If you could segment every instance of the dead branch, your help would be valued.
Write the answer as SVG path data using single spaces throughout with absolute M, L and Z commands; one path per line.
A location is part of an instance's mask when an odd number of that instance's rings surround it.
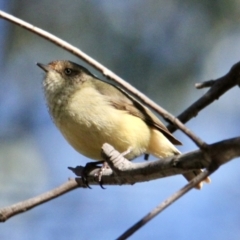
M 119 183 L 119 179 L 121 180 L 120 184 L 133 184 L 139 182 L 148 181 L 173 175 L 182 174 L 188 171 L 205 168 L 210 169 L 215 169 L 227 162 L 235 158 L 240 156 L 240 137 L 230 139 L 209 145 L 208 150 L 208 154 L 209 158 L 205 158 L 205 152 L 201 150 L 194 151 L 178 156 L 148 162 L 134 163 L 129 161 L 121 156 L 120 155 L 121 159 L 117 159 L 120 153 L 116 154 L 117 151 L 113 149 L 113 147 L 108 144 L 104 144 L 103 149 L 104 153 L 110 158 L 106 159 L 109 164 L 114 170 L 108 169 L 104 174 L 102 179 L 104 184 L 111 184 L 111 179 L 117 177 L 114 182 Z M 89 174 L 94 177 L 95 170 Z
M 26 29 L 31 32 L 40 36 L 68 51 L 86 62 L 101 72 L 103 75 L 117 83 L 148 106 L 160 114 L 161 116 L 169 121 L 182 131 L 200 148 L 206 148 L 206 143 L 203 141 L 192 132 L 180 121 L 167 111 L 150 99 L 145 95 L 139 91 L 134 87 L 115 74 L 98 62 L 77 48 L 55 36 L 22 20 L 15 17 L 0 10 L 0 17 L 17 25 Z
M 239 76 L 240 68 L 240 63 L 235 64 L 231 69 L 229 73 L 223 77 L 215 81 L 213 85 L 209 91 L 205 95 L 192 105 L 185 111 L 176 118 L 167 111 L 158 105 L 131 85 L 115 74 L 98 62 L 90 57 L 79 49 L 49 33 L 26 22 L 2 11 L 0 11 L 0 17 L 7 20 L 32 32 L 50 41 L 75 55 L 83 60 L 98 70 L 104 75 L 117 83 L 133 95 L 138 98 L 144 103 L 157 112 L 165 119 L 174 125 L 169 126 L 169 130 L 172 132 L 178 128 L 185 133 L 188 137 L 194 141 L 197 146 L 202 149 L 207 148 L 207 144 L 203 141 L 187 128 L 183 124 L 193 117 L 195 117 L 198 113 L 198 112 L 218 98 L 228 90 L 234 86 L 240 84 Z
M 184 173 L 195 169 L 208 168 L 210 172 L 216 169 L 223 164 L 228 162 L 235 158 L 240 156 L 240 137 L 238 137 L 209 145 L 208 152 L 212 159 L 210 162 L 204 158 L 205 153 L 201 150 L 190 152 L 182 155 L 176 158 L 176 157 L 141 163 L 133 163 L 125 159 L 110 146 L 111 145 L 106 144 L 103 146 L 103 150 L 108 157 L 109 164 L 113 166 L 115 171 L 110 169 L 103 172 L 102 180 L 104 185 L 112 185 L 133 184 L 139 182 L 149 181 L 151 180 Z M 18 214 L 29 210 L 39 205 L 75 189 L 79 187 L 84 188 L 85 186 L 81 179 L 79 178 L 73 180 L 73 179 L 50 191 L 22 202 L 0 209 L 0 222 L 4 222 L 11 217 Z M 197 184 L 202 179 L 202 175 L 197 177 L 187 185 L 185 191 L 179 190 L 184 193 L 184 194 Z M 98 184 L 95 180 L 95 175 L 98 170 L 97 168 L 89 173 L 88 178 L 89 184 L 98 185 Z M 176 201 L 180 196 L 176 198 L 174 197 L 172 201 Z M 170 205 L 170 202 L 166 207 L 165 204 L 163 209 Z
M 192 189 L 194 188 L 194 186 L 201 182 L 203 180 L 207 178 L 213 171 L 211 172 L 207 170 L 206 171 L 200 174 L 191 181 L 185 186 L 175 193 L 161 203 L 145 216 L 141 219 L 135 224 L 127 230 L 120 236 L 116 239 L 119 240 L 125 240 L 151 220 L 159 214 L 173 203 Z
M 196 83 L 195 86 L 198 90 L 199 89 L 210 87 L 214 85 L 215 84 L 215 80 L 208 80 L 210 81 L 205 81 L 200 83 Z
M 240 61 L 232 66 L 229 72 L 224 76 L 215 80 L 212 80 L 214 84 L 211 87 L 205 94 L 190 106 L 183 112 L 179 115 L 177 117 L 182 123 L 186 123 L 187 122 L 192 118 L 197 116 L 200 111 L 209 105 L 216 100 L 217 100 L 226 92 L 232 88 L 236 86 L 239 86 L 240 82 Z M 173 132 L 176 130 L 176 126 L 172 125 L 168 126 L 169 131 Z
M 212 161 L 210 162 L 206 161 L 203 163 L 205 157 L 200 155 L 205 153 L 203 152 L 198 153 L 193 157 L 194 152 L 188 153 L 182 158 L 180 157 L 179 161 L 176 162 L 176 166 L 177 165 L 184 168 L 193 167 L 202 164 L 209 169 L 200 174 L 191 181 L 188 184 L 165 200 L 150 212 L 131 227 L 127 230 L 120 236 L 116 240 L 121 240 L 126 239 L 155 217 L 177 200 L 184 195 L 189 191 L 194 188 L 194 186 L 203 180 L 211 174 L 218 169 L 218 167 L 227 162 L 227 159 L 232 159 L 240 156 L 240 137 L 238 138 L 230 139 L 226 141 L 219 142 L 214 144 L 209 148 L 210 152 L 208 152 L 211 157 Z M 224 148 L 222 153 L 218 152 Z M 202 156 L 202 162 L 201 158 Z
M 68 179 L 70 180 L 56 188 L 37 196 L 9 206 L 0 209 L 0 222 L 4 222 L 8 219 L 16 215 L 27 211 L 37 206 L 53 199 L 62 195 L 79 187 L 85 188 L 84 187 L 86 186 L 80 182 L 78 182 L 73 179 Z

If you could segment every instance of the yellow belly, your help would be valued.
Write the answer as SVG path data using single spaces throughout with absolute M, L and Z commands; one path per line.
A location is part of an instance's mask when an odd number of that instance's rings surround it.
M 101 148 L 104 143 L 109 143 L 117 150 L 120 152 L 126 151 L 130 146 L 133 150 L 125 158 L 131 159 L 144 153 L 147 149 L 150 137 L 150 130 L 147 124 L 139 118 L 131 115 L 125 111 L 119 110 L 113 107 L 98 94 L 95 94 L 92 89 L 84 89 L 81 93 L 73 97 L 67 106 L 67 114 L 61 117 L 61 121 L 55 120 L 56 124 L 69 143 L 80 153 L 92 159 L 101 160 Z M 94 97 L 88 99 L 86 106 L 86 98 L 84 102 L 83 100 L 85 97 L 94 95 Z M 89 91 L 93 91 L 90 94 Z
M 101 148 L 104 143 L 110 143 L 114 148 L 120 152 L 126 151 L 130 146 L 133 150 L 125 158 L 131 159 L 136 157 L 146 152 L 148 145 L 150 136 L 150 132 L 149 128 L 142 120 L 138 118 L 121 111 L 114 109 L 114 113 L 107 117 L 103 116 L 98 116 L 98 119 L 95 121 L 81 122 L 77 122 L 71 119 L 67 118 L 63 121 L 59 127 L 62 133 L 70 144 L 79 152 L 84 155 L 92 159 L 101 160 Z

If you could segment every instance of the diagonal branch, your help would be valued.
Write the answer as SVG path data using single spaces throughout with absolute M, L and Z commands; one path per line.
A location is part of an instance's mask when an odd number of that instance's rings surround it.
M 240 152 L 239 143 L 240 145 L 240 138 L 236 138 L 226 141 L 221 141 L 223 142 L 213 144 L 210 148 L 211 152 L 210 153 L 212 160 L 210 163 L 205 162 L 204 165 L 207 166 L 209 170 L 207 170 L 200 174 L 191 181 L 184 187 L 169 197 L 156 207 L 150 212 L 131 227 L 122 234 L 117 240 L 121 240 L 129 238 L 133 234 L 142 227 L 155 217 L 189 191 L 194 188 L 194 186 L 203 180 L 211 174 L 218 169 L 219 166 L 225 163 L 227 159 L 231 159 L 239 156 Z M 181 167 L 186 168 L 191 167 L 196 164 L 201 163 L 197 161 L 197 157 L 192 158 L 192 153 L 187 153 L 184 158 L 180 158 L 176 164 Z M 218 152 L 224 147 L 224 151 L 218 156 Z M 195 161 L 193 164 L 192 160 Z M 187 160 L 188 156 L 190 158 Z
M 0 222 L 4 222 L 8 219 L 16 215 L 27 211 L 41 204 L 51 200 L 60 196 L 79 187 L 85 187 L 81 182 L 77 183 L 74 179 L 68 179 L 70 180 L 56 188 L 37 196 L 21 202 L 0 209 Z
M 98 62 L 90 57 L 79 49 L 49 33 L 26 22 L 2 11 L 0 11 L 0 17 L 7 20 L 28 30 L 50 41 L 75 55 L 79 57 L 100 71 L 106 76 L 114 81 L 120 85 L 125 89 L 138 98 L 147 105 L 156 111 L 168 121 L 174 124 L 168 127 L 171 132 L 175 131 L 177 127 L 180 129 L 189 137 L 195 142 L 197 146 L 203 149 L 208 146 L 199 138 L 183 125 L 187 121 L 198 114 L 198 112 L 218 98 L 228 90 L 234 86 L 240 84 L 239 77 L 240 68 L 239 63 L 235 64 L 231 69 L 229 73 L 223 77 L 215 81 L 211 81 L 212 87 L 205 95 L 193 104 L 185 111 L 176 118 L 147 97 L 121 78 L 115 74 Z
M 195 86 L 198 90 L 199 89 L 210 87 L 214 85 L 216 81 L 217 80 L 208 80 L 210 81 L 205 81 L 200 83 L 196 83 Z
M 179 115 L 176 117 L 183 123 L 184 123 L 188 122 L 191 118 L 196 117 L 199 112 L 207 106 L 209 105 L 216 100 L 217 100 L 226 92 L 232 88 L 239 85 L 240 83 L 240 62 L 237 63 L 231 67 L 230 71 L 224 76 L 218 79 L 211 81 L 214 81 L 214 83 L 210 89 L 200 98 L 183 112 Z M 169 125 L 168 128 L 172 133 L 176 130 L 176 126 L 172 125 Z
M 159 214 L 173 203 L 192 189 L 199 183 L 208 177 L 213 171 L 211 172 L 207 170 L 206 171 L 200 174 L 191 181 L 185 186 L 175 193 L 161 203 L 145 216 L 136 223 L 122 234 L 122 235 L 117 238 L 117 240 L 123 240 L 128 238 L 129 237 L 142 227 Z
M 9 21 L 28 30 L 29 31 L 42 37 L 68 51 L 86 62 L 98 70 L 104 75 L 108 78 L 116 82 L 117 83 L 133 95 L 139 99 L 144 103 L 153 109 L 166 119 L 167 119 L 183 132 L 191 139 L 192 139 L 199 148 L 206 148 L 206 144 L 198 137 L 185 126 L 182 122 L 177 119 L 171 114 L 146 96 L 131 85 L 118 76 L 98 62 L 77 48 L 50 33 L 32 25 L 24 21 L 4 12 L 5 11 L 0 11 L 0 17 Z

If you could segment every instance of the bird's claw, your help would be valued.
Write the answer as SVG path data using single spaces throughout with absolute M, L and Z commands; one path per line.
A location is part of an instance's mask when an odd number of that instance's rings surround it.
M 95 173 L 95 178 L 98 180 L 96 180 L 99 184 L 102 189 L 107 189 L 103 187 L 102 176 L 104 171 L 108 168 L 109 168 L 108 164 L 105 160 L 102 164 L 102 165 L 97 173 Z
M 85 165 L 85 167 L 81 166 L 78 166 L 74 168 L 70 167 L 67 168 L 74 172 L 77 176 L 81 177 L 82 181 L 87 188 L 92 189 L 89 184 L 88 181 L 88 173 L 97 168 L 99 168 L 99 170 L 94 176 L 96 180 L 99 184 L 102 189 L 106 189 L 103 186 L 102 177 L 104 170 L 108 168 L 108 164 L 107 163 L 102 161 L 97 161 L 99 162 L 90 162 Z M 100 166 L 98 165 L 102 163 L 102 166 Z

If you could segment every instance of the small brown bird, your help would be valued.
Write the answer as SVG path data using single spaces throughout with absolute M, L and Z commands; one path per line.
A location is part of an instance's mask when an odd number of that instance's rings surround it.
M 149 109 L 134 98 L 118 87 L 105 82 L 97 78 L 85 68 L 75 63 L 68 61 L 53 61 L 47 65 L 37 64 L 40 67 L 47 73 L 43 83 L 45 95 L 50 113 L 56 125 L 69 143 L 80 153 L 94 160 L 101 160 L 101 148 L 104 143 L 110 143 L 118 152 L 123 152 L 130 148 L 132 150 L 125 157 L 130 160 L 146 153 L 151 154 L 159 158 L 163 158 L 180 154 L 180 153 L 173 144 L 177 145 L 181 144 L 167 129 L 163 124 Z M 200 173 L 200 170 L 184 174 L 185 179 L 190 180 Z M 208 177 L 204 182 L 211 182 Z M 201 188 L 202 182 L 196 187 Z

